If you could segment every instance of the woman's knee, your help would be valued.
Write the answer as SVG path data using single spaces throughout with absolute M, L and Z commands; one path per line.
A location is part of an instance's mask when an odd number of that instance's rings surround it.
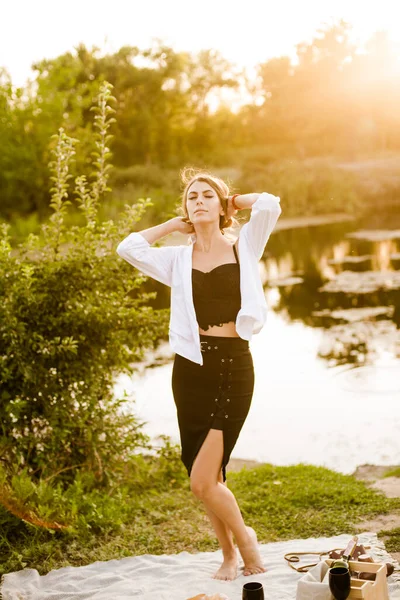
M 195 496 L 201 499 L 206 498 L 213 490 L 217 486 L 218 482 L 207 478 L 202 478 L 194 476 L 190 478 L 190 488 Z
M 190 478 L 190 485 L 191 489 L 196 496 L 203 498 L 213 490 L 218 483 L 221 469 L 222 469 L 223 451 L 223 432 L 219 430 L 210 429 L 193 463 Z

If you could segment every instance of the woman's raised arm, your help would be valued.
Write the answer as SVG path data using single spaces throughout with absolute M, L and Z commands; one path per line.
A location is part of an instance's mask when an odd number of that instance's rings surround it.
M 280 204 L 280 198 L 268 193 L 264 192 L 260 194 L 255 194 L 241 195 L 236 198 L 235 203 L 239 208 L 251 208 L 251 212 L 249 221 L 243 225 L 238 236 L 245 236 L 250 247 L 259 261 L 262 257 L 265 246 L 273 230 L 282 211 Z
M 165 222 L 160 224 L 138 232 L 151 244 L 155 242 L 165 236 L 177 231 L 188 234 L 193 232 L 193 228 L 189 225 L 183 221 L 181 217 L 174 217 Z
M 184 233 L 191 233 L 192 227 L 183 221 L 181 217 L 175 217 L 163 223 L 138 232 L 133 232 L 120 242 L 116 250 L 119 255 L 132 265 L 145 274 L 166 285 L 171 286 L 172 280 L 172 269 L 178 246 L 151 247 L 151 244 L 165 236 L 176 231 Z

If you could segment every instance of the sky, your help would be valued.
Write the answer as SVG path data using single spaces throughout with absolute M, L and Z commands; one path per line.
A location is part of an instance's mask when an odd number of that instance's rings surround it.
M 384 0 L 368 3 L 364 0 L 281 0 L 272 2 L 265 0 L 143 0 L 139 2 L 135 0 L 73 0 L 63 3 L 52 0 L 0 0 L 0 67 L 5 67 L 11 75 L 13 84 L 21 87 L 28 78 L 33 78 L 31 63 L 46 58 L 53 58 L 83 43 L 89 48 L 95 45 L 105 52 L 114 52 L 124 45 L 137 46 L 144 49 L 150 47 L 153 39 L 160 39 L 175 50 L 194 52 L 209 48 L 218 49 L 225 58 L 240 67 L 246 67 L 251 74 L 252 67 L 273 57 L 285 55 L 295 58 L 295 47 L 297 43 L 311 40 L 322 25 L 343 18 L 353 25 L 352 40 L 361 46 L 376 30 L 386 30 L 392 40 L 400 43 L 400 28 L 398 24 L 398 0 Z

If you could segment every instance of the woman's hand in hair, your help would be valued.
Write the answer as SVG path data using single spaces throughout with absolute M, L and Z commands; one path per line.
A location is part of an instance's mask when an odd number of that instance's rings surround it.
M 233 216 L 238 212 L 237 209 L 234 208 L 232 204 L 232 196 L 228 196 L 227 205 L 227 212 L 226 216 L 227 220 Z
M 174 218 L 170 220 L 173 222 L 174 230 L 184 234 L 189 234 L 194 233 L 194 228 L 192 223 L 187 221 L 189 220 L 185 217 L 174 217 Z

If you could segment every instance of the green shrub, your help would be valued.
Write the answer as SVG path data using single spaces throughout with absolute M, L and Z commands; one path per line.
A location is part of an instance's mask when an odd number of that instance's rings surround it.
M 67 485 L 74 481 L 77 472 L 92 473 L 99 485 L 108 485 L 119 475 L 120 466 L 141 448 L 149 448 L 148 438 L 141 431 L 141 425 L 133 414 L 125 408 L 126 398 L 113 398 L 114 375 L 123 372 L 132 373 L 132 363 L 141 358 L 144 350 L 155 346 L 167 333 L 167 311 L 155 311 L 146 304 L 155 295 L 141 293 L 140 286 L 144 278 L 116 255 L 116 247 L 141 217 L 150 201 L 140 200 L 133 206 L 127 206 L 120 222 L 98 222 L 98 204 L 108 189 L 109 163 L 108 130 L 113 120 L 112 115 L 110 84 L 105 83 L 100 89 L 95 113 L 95 146 L 92 179 L 89 186 L 84 176 L 75 178 L 75 194 L 86 225 L 67 227 L 65 223 L 69 201 L 69 168 L 77 141 L 70 138 L 60 129 L 53 152 L 55 159 L 50 165 L 53 183 L 51 207 L 54 211 L 49 221 L 41 227 L 40 235 L 32 234 L 15 248 L 11 248 L 8 225 L 1 224 L 0 256 L 0 459 L 10 477 L 21 471 L 36 481 L 50 477 Z
M 0 523 L 3 536 L 0 536 L 0 555 L 2 550 L 1 545 L 5 535 L 9 537 L 17 535 L 24 536 L 25 531 L 38 532 L 38 528 L 47 530 L 51 533 L 64 536 L 79 536 L 81 543 L 89 534 L 119 532 L 121 526 L 143 510 L 143 501 L 149 496 L 180 488 L 187 484 L 187 475 L 180 458 L 180 446 L 171 444 L 167 436 L 161 436 L 161 445 L 154 449 L 152 454 L 137 454 L 115 464 L 116 472 L 113 480 L 108 481 L 107 489 L 99 485 L 95 472 L 83 471 L 75 471 L 74 479 L 69 482 L 58 480 L 51 476 L 34 482 L 27 469 L 15 469 L 14 473 L 5 471 L 0 465 L 0 498 L 6 513 L 0 505 Z
M 137 164 L 129 167 L 114 169 L 111 178 L 113 186 L 120 187 L 129 184 L 133 184 L 136 186 L 144 186 L 150 188 L 163 188 L 170 185 L 175 187 L 177 192 L 179 192 L 179 182 L 174 170 L 166 169 L 157 165 L 145 165 Z

